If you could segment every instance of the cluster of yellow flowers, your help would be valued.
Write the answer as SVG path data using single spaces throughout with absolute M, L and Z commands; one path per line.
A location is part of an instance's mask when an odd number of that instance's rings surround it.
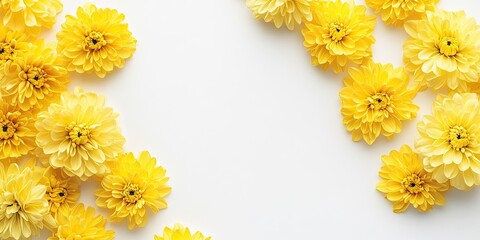
M 312 64 L 321 66 L 325 70 L 331 69 L 336 73 L 347 70 L 348 74 L 343 81 L 345 87 L 340 91 L 341 111 L 346 129 L 351 132 L 353 141 L 364 141 L 371 146 L 380 135 L 390 139 L 402 130 L 402 122 L 416 118 L 419 108 L 412 101 L 418 93 L 427 89 L 448 91 L 448 94 L 439 94 L 432 107 L 432 115 L 425 116 L 417 125 L 419 134 L 414 143 L 414 149 L 407 145 L 382 157 L 383 166 L 379 173 L 381 179 L 377 185 L 377 190 L 383 193 L 388 200 L 393 201 L 393 212 L 404 212 L 410 205 L 423 212 L 430 210 L 435 205 L 445 205 L 443 194 L 451 188 L 468 190 L 480 184 L 480 99 L 480 27 L 474 18 L 468 17 L 464 11 L 450 12 L 436 8 L 437 0 L 366 0 L 366 4 L 376 13 L 380 13 L 383 21 L 397 27 L 403 27 L 409 36 L 403 46 L 404 67 L 395 68 L 390 64 L 373 63 L 371 47 L 375 40 L 372 34 L 377 18 L 366 15 L 366 7 L 349 0 L 247 0 L 247 5 L 253 12 L 255 17 L 269 22 L 273 21 L 278 29 L 284 22 L 290 30 L 296 25 L 303 24 L 304 45 L 311 56 Z
M 125 140 L 118 124 L 118 114 L 105 105 L 105 97 L 92 92 L 86 92 L 77 87 L 72 93 L 67 90 L 71 72 L 84 73 L 93 73 L 102 78 L 116 69 L 124 67 L 126 60 L 131 57 L 136 49 L 136 41 L 124 20 L 125 16 L 114 9 L 101 9 L 89 3 L 79 8 L 75 16 L 67 14 L 65 23 L 57 34 L 57 43 L 48 43 L 37 37 L 43 28 L 48 29 L 54 25 L 57 15 L 63 10 L 63 4 L 58 0 L 10 0 L 0 2 L 0 16 L 3 20 L 0 31 L 0 239 L 30 239 L 44 229 L 52 231 L 51 240 L 82 239 L 114 239 L 114 232 L 105 228 L 107 219 L 95 213 L 95 209 L 78 202 L 80 195 L 80 184 L 88 179 L 99 181 L 101 186 L 95 193 L 97 206 L 108 210 L 108 220 L 116 222 L 127 221 L 129 230 L 147 225 L 148 211 L 156 212 L 167 207 L 166 197 L 171 191 L 165 171 L 147 151 L 141 152 L 138 157 L 124 151 Z M 210 240 L 199 232 L 191 234 L 188 228 L 176 224 L 173 229 L 166 227 L 162 237 L 154 236 L 155 239 L 194 240 Z

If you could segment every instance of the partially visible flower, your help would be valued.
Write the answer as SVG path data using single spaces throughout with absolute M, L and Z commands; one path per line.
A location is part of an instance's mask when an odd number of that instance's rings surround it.
M 452 94 L 448 95 L 439 95 L 434 103 L 432 110 L 432 115 L 427 115 L 417 126 L 420 135 L 416 138 L 415 143 L 416 150 L 425 157 L 424 160 L 425 169 L 429 172 L 431 172 L 434 179 L 441 183 L 450 182 L 450 185 L 461 190 L 468 190 L 477 185 L 480 185 L 480 124 L 480 103 L 477 95 L 473 93 Z
M 56 20 L 56 16 L 63 10 L 63 4 L 58 0 L 0 0 L 0 15 L 3 16 L 3 24 L 8 27 L 17 31 L 25 31 L 27 34 L 37 36 L 43 28 L 51 29 Z
M 434 89 L 447 88 L 452 90 L 465 91 L 468 83 L 478 82 L 479 78 L 480 64 L 480 27 L 476 22 L 474 18 L 467 17 L 464 11 L 454 12 L 449 12 L 437 9 L 435 12 L 429 12 L 420 20 L 407 21 L 404 26 L 410 37 L 404 44 L 403 48 L 404 50 L 403 58 L 407 71 L 413 74 L 415 82 L 419 85 L 422 90 L 429 86 Z
M 57 55 L 54 44 L 45 45 L 43 41 L 39 41 L 22 57 L 15 60 L 5 63 L 3 71 L 3 76 L 0 80 L 0 85 L 2 96 L 6 101 L 18 105 L 22 110 L 26 111 L 32 108 L 41 109 L 53 102 L 58 101 L 62 92 L 67 90 L 66 85 L 69 81 L 68 76 L 68 72 L 57 59 Z
M 85 72 L 89 73 L 94 72 L 101 78 L 105 77 L 107 73 L 111 72 L 116 68 L 121 68 L 125 65 L 125 60 L 131 57 L 136 49 L 136 40 L 132 35 L 128 28 L 128 24 L 123 23 L 125 16 L 114 9 L 98 9 L 92 4 L 87 4 L 83 7 L 78 8 L 76 17 L 67 14 L 66 21 L 62 26 L 62 30 L 57 35 L 58 45 L 57 50 L 64 60 L 66 68 L 70 71 L 75 71 L 81 73 Z
M 69 240 L 73 239 L 92 240 L 113 240 L 115 234 L 113 231 L 105 229 L 106 221 L 102 215 L 96 215 L 94 207 L 86 207 L 82 204 L 78 204 L 59 215 L 57 219 L 58 228 L 54 231 L 52 236 L 47 239 L 50 240 Z
M 0 71 L 1 67 L 5 62 L 10 61 L 22 56 L 26 52 L 31 48 L 31 43 L 28 42 L 29 38 L 24 32 L 18 31 L 13 31 L 4 26 L 0 25 Z
M 34 124 L 35 119 L 29 111 L 22 111 L 16 106 L 8 104 L 4 99 L 0 99 L 0 159 L 4 159 L 10 157 L 18 157 L 26 155 L 36 147 L 35 138 L 36 130 Z
M 393 211 L 397 213 L 403 212 L 411 205 L 420 211 L 425 212 L 431 210 L 434 205 L 439 205 L 441 206 L 445 204 L 445 199 L 442 193 L 449 189 L 448 183 L 439 183 L 432 178 L 431 173 L 425 171 L 422 163 L 422 159 L 407 145 L 403 145 L 399 151 L 394 150 L 388 155 L 382 156 L 383 165 L 379 173 L 381 179 L 377 185 L 377 190 L 383 193 L 388 200 L 393 202 Z
M 345 87 L 340 91 L 340 95 L 342 106 L 341 112 L 344 117 L 343 122 L 346 126 L 347 130 L 352 132 L 352 140 L 357 141 L 364 139 L 367 144 L 372 144 L 381 134 L 390 139 L 395 134 L 400 132 L 402 128 L 402 121 L 409 120 L 415 118 L 419 107 L 413 104 L 412 100 L 416 95 L 416 90 L 412 88 L 408 88 L 409 78 L 402 67 L 395 68 L 390 64 L 384 65 L 370 61 L 369 63 L 358 68 L 350 68 L 348 72 L 349 74 L 344 80 Z
M 50 211 L 55 218 L 59 215 L 64 214 L 69 208 L 74 206 L 80 196 L 79 181 L 75 177 L 71 177 L 67 176 L 59 169 L 55 169 L 48 167 L 44 172 L 42 177 L 40 183 L 46 186 L 46 194 L 45 196 L 49 203 Z
M 139 154 L 138 161 L 132 153 L 119 155 L 115 161 L 109 162 L 111 172 L 104 177 L 101 183 L 102 188 L 96 191 L 97 198 L 96 202 L 99 207 L 107 208 L 111 211 L 110 220 L 117 222 L 127 219 L 129 229 L 145 226 L 148 219 L 147 212 L 147 208 L 151 209 L 155 213 L 167 207 L 165 196 L 169 194 L 172 189 L 165 185 L 169 178 L 165 176 L 166 170 L 160 166 L 156 167 L 156 159 L 151 157 L 148 151 L 144 151 Z
M 431 11 L 435 10 L 436 5 L 440 0 L 366 0 L 366 4 L 370 7 L 377 13 L 381 13 L 382 20 L 388 24 L 392 24 L 396 26 L 402 26 L 406 20 L 415 20 L 419 19 L 425 15 L 426 11 Z
M 39 179 L 30 166 L 22 169 L 16 164 L 12 164 L 7 167 L 0 163 L 0 238 L 5 239 L 26 239 L 39 234 L 39 231 L 45 227 L 51 229 L 55 227 L 55 222 L 49 211 L 48 202 L 44 197 L 45 193 L 45 186 L 39 184 Z
M 209 240 L 212 238 L 210 237 L 204 237 L 202 233 L 198 231 L 196 232 L 192 235 L 189 230 L 188 227 L 185 227 L 180 224 L 176 224 L 173 228 L 165 227 L 163 234 L 163 236 L 159 236 L 155 235 L 154 238 L 156 240 Z
M 362 64 L 372 57 L 371 46 L 376 40 L 373 36 L 373 32 L 376 21 L 375 16 L 365 16 L 366 8 L 361 5 L 357 5 L 352 1 L 343 2 L 339 0 L 333 1 L 318 2 L 312 5 L 312 9 L 313 17 L 312 21 L 305 23 L 305 27 L 302 31 L 305 40 L 304 44 L 311 56 L 312 64 L 316 66 L 321 65 L 324 70 L 331 68 L 337 73 L 345 70 L 347 65 L 356 64 Z
M 296 24 L 300 24 L 305 21 L 312 21 L 312 14 L 310 8 L 310 2 L 313 0 L 247 0 L 247 5 L 253 12 L 256 19 L 262 19 L 266 22 L 273 22 L 277 28 L 281 27 L 285 24 L 289 30 L 293 30 Z
M 117 122 L 118 114 L 113 112 L 113 108 L 104 107 L 105 97 L 94 93 L 85 93 L 82 89 L 76 88 L 74 93 L 65 92 L 61 97 L 61 102 L 51 104 L 47 110 L 39 113 L 35 125 L 38 130 L 36 141 L 38 145 L 49 158 L 50 165 L 55 168 L 60 168 L 70 176 L 76 176 L 84 180 L 93 175 L 103 176 L 107 168 L 105 161 L 112 159 L 118 154 L 122 152 L 125 141 Z

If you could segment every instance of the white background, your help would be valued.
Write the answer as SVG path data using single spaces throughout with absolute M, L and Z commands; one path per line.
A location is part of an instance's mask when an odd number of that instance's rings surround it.
M 452 191 L 447 194 L 447 204 L 424 215 L 411 208 L 405 214 L 393 214 L 390 203 L 375 189 L 381 164 L 380 156 L 405 144 L 412 144 L 416 134 L 415 123 L 429 112 L 434 94 L 422 93 L 414 100 L 421 108 L 418 119 L 404 124 L 404 131 L 391 142 L 381 138 L 372 146 L 351 142 L 351 136 L 342 125 L 338 93 L 342 86 L 342 76 L 313 67 L 298 29 L 291 32 L 254 19 L 244 0 L 153 0 L 119 1 L 94 0 L 98 6 L 115 8 L 126 14 L 130 29 L 138 40 L 137 51 L 126 67 L 102 79 L 74 74 L 69 89 L 77 86 L 106 95 L 108 104 L 120 113 L 120 123 L 127 140 L 126 151 L 149 150 L 167 170 L 173 191 L 168 197 L 169 208 L 151 217 L 146 228 L 128 231 L 125 223 L 108 224 L 116 233 L 116 239 L 153 239 L 153 234 L 160 234 L 165 226 L 182 223 L 211 236 L 216 240 L 361 239 L 478 239 L 480 220 L 480 193 L 478 189 L 468 192 Z M 378 17 L 375 33 L 374 60 L 397 65 L 402 65 L 402 43 L 407 37 L 402 28 L 387 27 Z M 479 1 L 459 0 L 443 0 L 438 6 L 450 10 L 466 9 L 468 14 L 480 20 Z M 75 14 L 76 8 L 84 4 L 84 0 L 64 0 L 65 8 L 53 30 L 46 34 L 52 41 L 66 14 Z M 89 181 L 82 186 L 82 200 L 94 206 L 94 191 L 99 185 Z

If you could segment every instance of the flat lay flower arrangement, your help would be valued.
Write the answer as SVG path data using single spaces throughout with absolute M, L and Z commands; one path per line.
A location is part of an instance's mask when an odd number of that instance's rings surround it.
M 375 144 L 376 139 L 383 137 L 390 139 L 401 132 L 403 122 L 416 118 L 419 108 L 412 101 L 418 93 L 429 89 L 437 94 L 429 115 L 423 116 L 417 126 L 417 135 L 414 142 L 405 144 L 401 148 L 381 157 L 383 164 L 379 172 L 380 179 L 376 187 L 393 205 L 393 211 L 397 213 L 403 212 L 411 206 L 422 212 L 430 211 L 436 205 L 440 206 L 446 203 L 444 193 L 453 188 L 466 191 L 480 185 L 480 106 L 478 93 L 480 89 L 480 26 L 474 18 L 467 16 L 464 11 L 447 11 L 437 7 L 438 0 L 365 0 L 367 7 L 350 0 L 245 0 L 255 18 L 272 24 L 277 28 L 285 27 L 291 30 L 299 27 L 304 39 L 303 43 L 310 56 L 313 65 L 335 73 L 348 72 L 343 81 L 344 86 L 339 93 L 343 123 L 354 141 L 363 141 L 369 145 Z M 367 13 L 367 8 L 380 15 L 385 24 L 400 31 L 406 31 L 408 38 L 403 45 L 403 67 L 373 61 L 371 48 L 375 41 L 373 33 L 377 18 Z
M 136 49 L 137 41 L 132 34 L 123 14 L 112 8 L 99 8 L 89 3 L 79 7 L 76 13 L 69 13 L 56 36 L 56 42 L 48 42 L 37 36 L 55 25 L 57 16 L 63 9 L 63 4 L 58 0 L 15 0 L 0 2 L 0 15 L 3 20 L 0 27 L 0 239 L 29 239 L 39 235 L 41 230 L 51 231 L 51 240 L 81 239 L 102 240 L 114 239 L 115 233 L 107 228 L 107 222 L 124 222 L 126 228 L 133 230 L 147 225 L 149 216 L 167 207 L 166 196 L 171 192 L 166 171 L 147 150 L 136 154 L 124 150 L 125 139 L 118 123 L 119 114 L 105 104 L 105 97 L 93 92 L 86 92 L 77 86 L 73 92 L 67 90 L 71 72 L 104 78 L 116 69 L 123 68 Z M 180 224 L 165 228 L 151 239 L 161 240 L 209 240 L 200 232 L 192 232 Z M 78 201 L 81 194 L 90 194 L 96 196 L 96 205 L 107 211 L 107 218 L 96 212 L 94 208 Z M 80 185 L 89 179 L 99 182 L 99 187 L 95 192 L 80 193 Z

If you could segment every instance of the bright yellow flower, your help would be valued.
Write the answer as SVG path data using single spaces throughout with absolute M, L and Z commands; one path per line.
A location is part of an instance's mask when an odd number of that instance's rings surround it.
M 382 20 L 388 24 L 392 24 L 396 26 L 402 26 L 406 20 L 414 20 L 419 19 L 425 15 L 426 11 L 431 11 L 435 10 L 436 5 L 440 0 L 366 0 L 366 4 L 370 7 L 377 13 L 381 13 Z
M 348 72 L 349 74 L 344 80 L 345 87 L 340 92 L 340 96 L 342 104 L 341 113 L 344 115 L 343 122 L 346 126 L 347 130 L 352 132 L 352 140 L 359 141 L 363 138 L 367 144 L 372 144 L 380 134 L 385 136 L 390 139 L 395 134 L 400 132 L 402 127 L 402 121 L 409 120 L 415 118 L 419 108 L 411 102 L 417 93 L 414 89 L 408 88 L 409 78 L 402 67 L 395 68 L 390 64 L 384 65 L 370 61 L 369 63 L 358 68 L 350 68 Z
M 104 106 L 105 98 L 94 93 L 85 93 L 82 89 L 77 88 L 74 93 L 67 92 L 62 95 L 60 103 L 54 103 L 49 106 L 48 110 L 38 114 L 37 121 L 35 125 L 39 132 L 36 137 L 36 142 L 45 154 L 49 155 L 49 162 L 52 167 L 61 169 L 70 176 L 76 176 L 84 180 L 93 175 L 103 176 L 107 168 L 105 162 L 123 151 L 123 147 L 125 140 L 121 133 L 117 122 L 118 114 L 113 112 L 113 109 Z
M 85 208 L 83 204 L 79 204 L 69 209 L 58 216 L 57 222 L 58 228 L 54 231 L 52 236 L 47 239 L 50 240 L 70 240 L 74 239 L 89 240 L 113 240 L 115 234 L 113 231 L 105 229 L 106 221 L 101 215 L 95 215 L 95 209 L 92 207 Z
M 256 19 L 262 19 L 266 22 L 273 22 L 277 28 L 282 27 L 284 23 L 289 30 L 293 30 L 296 24 L 300 24 L 305 21 L 312 21 L 312 14 L 310 8 L 310 2 L 313 0 L 247 0 L 247 5 L 253 12 Z
M 93 4 L 87 4 L 82 8 L 78 8 L 76 17 L 69 15 L 66 17 L 66 21 L 62 26 L 62 30 L 57 34 L 58 44 L 57 50 L 64 60 L 69 71 L 75 71 L 81 73 L 85 72 L 89 73 L 94 72 L 101 78 L 105 77 L 107 73 L 112 72 L 115 67 L 121 68 L 125 65 L 125 60 L 131 57 L 136 49 L 136 39 L 132 37 L 132 33 L 128 30 L 128 24 L 123 23 L 125 16 L 114 9 L 97 9 Z
M 13 31 L 5 27 L 0 24 L 0 69 L 5 62 L 10 61 L 22 56 L 25 52 L 29 51 L 31 47 L 31 43 L 28 42 L 29 38 L 24 32 L 18 31 Z
M 117 222 L 128 219 L 128 229 L 145 226 L 148 219 L 146 211 L 148 207 L 155 213 L 167 207 L 165 196 L 169 194 L 172 189 L 165 185 L 169 178 L 165 176 L 166 170 L 159 166 L 156 168 L 156 159 L 151 157 L 147 150 L 140 153 L 138 161 L 132 153 L 119 155 L 115 161 L 110 162 L 110 168 L 111 172 L 104 177 L 101 183 L 102 188 L 96 191 L 97 198 L 96 202 L 99 207 L 107 208 L 111 211 L 110 220 Z
M 445 199 L 442 193 L 449 189 L 448 183 L 439 183 L 432 178 L 431 174 L 424 170 L 421 158 L 407 145 L 403 145 L 399 151 L 394 150 L 388 155 L 382 156 L 383 165 L 378 175 L 382 178 L 377 185 L 377 190 L 383 193 L 388 200 L 393 202 L 393 211 L 397 213 L 403 212 L 411 205 L 419 210 L 423 212 L 431 210 L 434 205 L 439 205 L 441 206 L 445 204 Z
M 43 229 L 44 226 L 51 229 L 55 226 L 55 222 L 49 211 L 48 201 L 44 198 L 45 192 L 45 186 L 38 183 L 39 180 L 29 166 L 21 170 L 17 164 L 12 164 L 7 167 L 0 163 L 0 238 L 5 239 L 26 239 L 38 234 L 40 229 Z
M 211 237 L 204 237 L 202 233 L 198 231 L 196 232 L 192 235 L 189 230 L 188 227 L 185 227 L 180 224 L 176 224 L 173 228 L 165 227 L 163 234 L 163 236 L 154 236 L 154 240 L 211 240 Z
M 53 26 L 56 20 L 56 16 L 63 10 L 63 4 L 58 0 L 0 0 L 0 16 L 3 16 L 3 24 L 12 29 L 19 31 L 24 31 L 30 35 L 38 35 L 43 27 L 49 29 Z
M 71 177 L 67 176 L 59 169 L 53 169 L 49 166 L 44 172 L 42 177 L 40 183 L 46 186 L 46 194 L 45 196 L 49 203 L 51 213 L 55 218 L 59 215 L 66 212 L 70 207 L 73 207 L 80 196 L 79 181 L 75 177 Z
M 3 71 L 4 75 L 0 80 L 0 85 L 2 96 L 6 101 L 16 104 L 23 110 L 26 111 L 32 108 L 41 109 L 48 106 L 50 103 L 58 101 L 62 92 L 67 90 L 66 85 L 69 81 L 68 76 L 68 72 L 57 59 L 57 55 L 54 44 L 45 45 L 42 40 L 35 45 L 22 57 L 15 60 L 5 63 Z
M 34 123 L 35 119 L 30 111 L 22 111 L 17 106 L 13 106 L 7 103 L 4 99 L 0 99 L 0 159 L 11 157 L 19 157 L 27 154 L 36 147 L 35 140 L 36 128 L 35 130 Z
M 416 150 L 425 157 L 424 161 L 425 169 L 433 174 L 433 178 L 439 182 L 444 183 L 449 181 L 452 186 L 458 189 L 464 190 L 468 190 L 475 186 L 480 184 L 480 124 L 480 105 L 477 94 L 471 93 L 459 93 L 447 95 L 441 95 L 437 98 L 432 108 L 433 114 L 425 117 L 417 126 L 420 136 L 416 139 L 415 144 Z
M 420 20 L 409 21 L 405 23 L 405 28 L 410 37 L 405 43 L 403 47 L 404 51 L 403 58 L 406 66 L 406 70 L 414 75 L 415 82 L 423 89 L 428 86 L 434 89 L 438 89 L 446 87 L 452 90 L 457 90 L 464 91 L 467 87 L 467 83 L 478 81 L 480 68 L 480 34 L 479 27 L 474 18 L 468 18 L 464 11 L 454 12 L 447 12 L 440 9 L 435 12 L 429 12 Z
M 373 32 L 376 21 L 375 16 L 365 16 L 366 8 L 363 6 L 357 5 L 352 1 L 343 2 L 339 0 L 334 1 L 318 2 L 312 5 L 313 21 L 305 23 L 305 27 L 302 31 L 305 40 L 304 45 L 311 54 L 312 65 L 321 65 L 324 70 L 331 68 L 337 73 L 345 70 L 348 65 L 355 64 L 361 64 L 372 57 L 371 46 L 376 40 L 373 36 Z

